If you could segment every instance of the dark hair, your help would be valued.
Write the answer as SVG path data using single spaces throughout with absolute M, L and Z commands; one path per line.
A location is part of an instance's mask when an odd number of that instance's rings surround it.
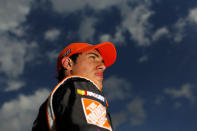
M 61 65 L 61 69 L 57 77 L 56 77 L 58 80 L 59 81 L 63 80 L 66 76 L 65 73 L 66 69 Z M 78 53 L 74 54 L 69 57 L 74 63 L 75 64 L 77 60 L 78 56 L 82 53 Z

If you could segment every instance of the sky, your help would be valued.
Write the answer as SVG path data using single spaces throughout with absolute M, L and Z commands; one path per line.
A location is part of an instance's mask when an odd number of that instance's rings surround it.
M 58 83 L 56 79 L 56 65 L 57 57 L 61 50 L 71 43 L 80 42 L 95 44 L 108 41 L 113 43 L 116 47 L 117 51 L 117 60 L 112 66 L 107 68 L 104 74 L 103 89 L 108 101 L 114 128 L 115 131 L 197 131 L 197 69 L 196 71 L 197 64 L 197 1 L 195 0 L 69 0 L 0 0 L 0 88 L 0 124 L 1 130 L 10 131 L 26 131 L 31 130 L 32 124 L 37 115 L 39 107 Z

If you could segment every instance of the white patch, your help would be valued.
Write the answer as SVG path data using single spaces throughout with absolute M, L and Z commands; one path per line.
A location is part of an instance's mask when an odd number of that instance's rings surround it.
M 102 96 L 98 94 L 88 91 L 87 90 L 87 95 L 90 96 L 94 97 L 104 102 L 105 102 L 105 98 Z

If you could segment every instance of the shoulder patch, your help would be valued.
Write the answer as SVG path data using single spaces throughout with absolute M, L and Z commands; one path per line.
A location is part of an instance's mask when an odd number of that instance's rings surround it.
M 106 108 L 100 103 L 94 100 L 85 98 L 81 98 L 82 103 L 83 107 L 83 109 L 87 122 L 87 123 L 95 125 L 99 127 L 101 127 L 109 130 L 112 131 L 112 129 L 110 125 L 106 116 Z
M 103 102 L 105 102 L 105 97 L 103 97 L 103 96 L 90 91 L 88 91 L 77 89 L 77 93 L 81 95 L 84 95 L 93 97 L 102 101 Z

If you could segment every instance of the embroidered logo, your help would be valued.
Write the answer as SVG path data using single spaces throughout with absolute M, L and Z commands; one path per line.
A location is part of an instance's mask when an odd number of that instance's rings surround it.
M 71 49 L 68 49 L 64 55 L 61 57 L 66 57 L 67 56 L 71 53 Z
M 106 116 L 106 108 L 100 103 L 94 100 L 89 99 L 85 98 L 80 99 L 82 100 L 83 109 L 84 111 L 87 122 L 87 123 L 95 125 L 109 130 L 112 131 L 112 129 L 110 125 Z
M 105 98 L 102 96 L 98 94 L 88 91 L 77 89 L 77 93 L 81 95 L 91 96 L 100 100 L 104 102 L 105 102 Z

